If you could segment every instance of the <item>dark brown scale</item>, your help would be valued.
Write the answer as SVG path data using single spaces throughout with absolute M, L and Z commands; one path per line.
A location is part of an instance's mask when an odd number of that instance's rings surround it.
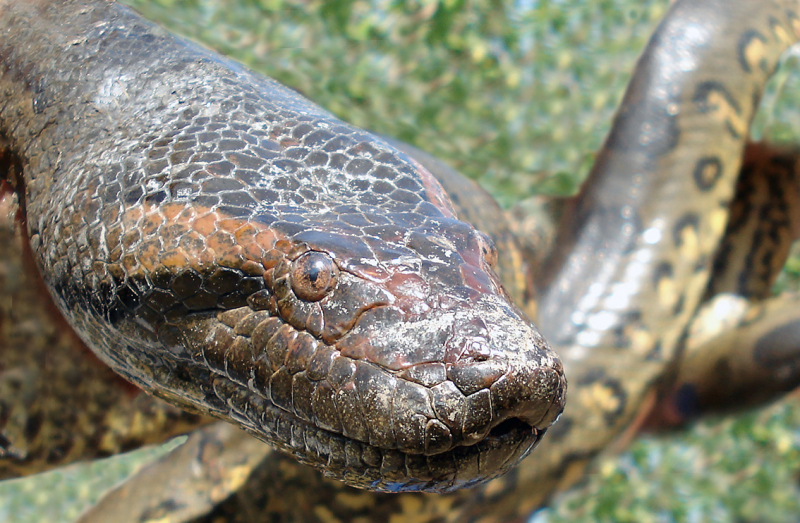
M 248 386 L 254 353 L 250 340 L 245 337 L 237 337 L 225 353 L 224 366 L 226 374 L 229 378 L 243 386 Z
M 287 412 L 293 411 L 292 396 L 292 377 L 286 368 L 281 367 L 274 373 L 270 379 L 269 386 L 269 399 L 278 407 Z
M 303 371 L 292 376 L 292 393 L 294 412 L 298 417 L 307 421 L 315 421 L 313 414 L 313 395 L 315 388 L 314 384 L 308 378 Z
M 343 432 L 343 428 L 337 405 L 335 398 L 336 392 L 328 382 L 317 382 L 311 399 L 314 418 L 320 426 L 329 430 L 339 433 Z
M 297 337 L 291 344 L 286 357 L 286 367 L 289 372 L 293 374 L 303 371 L 308 367 L 311 359 L 316 351 L 318 344 L 316 340 L 311 336 L 305 333 L 300 333 Z
M 284 365 L 286 360 L 286 356 L 289 351 L 290 345 L 298 335 L 297 331 L 287 324 L 283 324 L 271 338 L 266 342 L 265 353 L 272 365 L 274 371 L 279 371 Z

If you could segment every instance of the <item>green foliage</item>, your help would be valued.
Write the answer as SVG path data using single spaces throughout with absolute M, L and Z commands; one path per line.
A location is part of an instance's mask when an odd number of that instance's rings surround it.
M 800 502 L 796 475 L 800 467 L 800 409 L 794 400 L 757 413 L 701 423 L 685 434 L 643 439 L 635 443 L 629 451 L 618 458 L 606 458 L 597 466 L 597 472 L 585 486 L 564 496 L 554 507 L 537 515 L 536 523 L 641 522 L 706 522 L 726 523 L 747 522 L 773 523 L 797 521 L 800 516 Z

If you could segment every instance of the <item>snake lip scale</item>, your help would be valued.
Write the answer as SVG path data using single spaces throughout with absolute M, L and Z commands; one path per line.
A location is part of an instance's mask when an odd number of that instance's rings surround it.
M 497 252 L 487 236 L 457 218 L 441 186 L 426 169 L 379 138 L 347 125 L 281 85 L 166 32 L 117 4 L 100 1 L 4 1 L 0 3 L 0 151 L 22 200 L 32 252 L 60 310 L 90 348 L 108 365 L 138 386 L 177 405 L 225 419 L 351 485 L 383 491 L 415 490 L 446 491 L 480 483 L 507 471 L 531 450 L 564 407 L 566 383 L 561 363 L 523 313 L 508 298 L 492 268 Z

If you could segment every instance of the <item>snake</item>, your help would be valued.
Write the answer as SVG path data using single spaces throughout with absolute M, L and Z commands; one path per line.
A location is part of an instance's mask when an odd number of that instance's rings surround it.
M 232 421 L 256 436 L 351 484 L 382 491 L 421 490 L 438 492 L 474 485 L 500 475 L 528 454 L 563 409 L 566 385 L 560 360 L 507 295 L 492 269 L 497 253 L 488 236 L 459 220 L 433 175 L 389 145 L 342 122 L 276 82 L 253 75 L 236 64 L 180 40 L 121 6 L 106 2 L 7 2 L 3 5 L 2 89 L 22 96 L 5 98 L 0 113 L 8 180 L 18 189 L 33 256 L 57 306 L 81 339 L 111 368 L 143 389 L 186 408 Z
M 559 230 L 565 232 L 542 272 L 539 323 L 556 346 L 563 347 L 568 372 L 582 393 L 572 414 L 568 410 L 555 428 L 559 451 L 533 454 L 539 466 L 526 463 L 521 471 L 514 471 L 469 502 L 473 507 L 502 498 L 506 510 L 523 511 L 538 503 L 537 496 L 518 499 L 531 491 L 523 486 L 546 475 L 556 482 L 567 483 L 595 452 L 631 420 L 656 377 L 675 359 L 686 325 L 703 297 L 710 273 L 708 265 L 723 234 L 739 163 L 736 157 L 709 154 L 719 150 L 741 150 L 744 138 L 742 123 L 746 126 L 754 109 L 754 98 L 776 61 L 779 50 L 791 40 L 792 18 L 781 6 L 746 6 L 733 14 L 734 22 L 747 27 L 747 31 L 713 41 L 722 47 L 736 43 L 738 70 L 721 60 L 717 68 L 704 71 L 710 78 L 725 78 L 725 82 L 710 80 L 698 83 L 692 68 L 676 69 L 663 55 L 675 52 L 667 35 L 698 36 L 685 28 L 685 22 L 703 14 L 718 13 L 722 8 L 712 3 L 695 8 L 679 2 L 646 51 L 618 118 L 594 171 Z M 599 362 L 623 347 L 638 370 L 637 380 L 622 379 L 633 374 L 627 366 L 608 370 Z M 682 192 L 702 191 L 703 198 L 717 207 L 701 216 L 692 207 L 698 199 L 686 198 L 684 211 L 675 208 Z M 709 41 L 689 41 L 697 47 L 686 52 L 687 43 L 674 36 L 679 50 L 692 57 L 703 56 Z M 689 75 L 687 91 L 674 89 L 667 98 L 661 95 L 659 82 L 680 85 L 680 72 Z M 720 133 L 708 132 L 709 123 L 698 127 L 712 136 L 702 141 L 692 126 L 701 116 L 721 127 Z M 669 177 L 653 175 L 662 169 L 693 173 L 694 186 Z M 438 512 L 429 507 L 453 505 L 453 497 L 423 503 L 429 516 Z M 637 126 L 660 117 L 666 119 L 653 131 Z M 580 263 L 589 253 L 597 254 L 601 266 Z M 574 434 L 595 432 L 595 441 L 579 440 Z M 672 235 L 669 242 L 653 241 L 666 230 Z M 620 190 L 621 184 L 631 184 L 635 190 Z M 649 98 L 641 98 L 641 92 L 657 93 Z M 625 315 L 608 312 L 622 309 Z M 654 282 L 650 287 L 637 282 Z M 665 70 L 655 67 L 666 62 Z M 580 272 L 592 271 L 591 278 Z M 637 309 L 635 303 L 649 304 Z

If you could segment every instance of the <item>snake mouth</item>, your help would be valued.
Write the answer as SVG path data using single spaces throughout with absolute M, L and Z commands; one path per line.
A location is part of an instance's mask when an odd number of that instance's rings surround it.
M 330 345 L 264 311 L 244 307 L 214 314 L 200 314 L 177 328 L 184 333 L 169 344 L 175 347 L 196 347 L 190 357 L 201 371 L 210 372 L 209 382 L 213 383 L 213 398 L 207 390 L 195 406 L 217 405 L 210 414 L 236 422 L 253 435 L 322 470 L 324 474 L 356 487 L 385 492 L 408 491 L 445 492 L 479 484 L 507 472 L 532 450 L 563 408 L 566 385 L 560 363 L 534 329 L 495 298 L 487 295 L 469 309 L 443 310 L 411 321 L 391 323 L 403 312 L 389 305 L 366 309 L 348 334 Z M 179 384 L 174 390 L 188 391 L 188 384 Z
M 334 385 L 339 388 L 350 387 L 362 402 L 361 411 L 350 413 L 333 429 L 353 438 L 386 448 L 397 448 L 406 452 L 436 455 L 461 446 L 471 446 L 488 437 L 495 437 L 524 427 L 528 432 L 540 432 L 549 427 L 563 408 L 566 384 L 561 363 L 534 329 L 515 309 L 496 295 L 482 295 L 469 305 L 431 311 L 411 319 L 395 306 L 377 307 L 364 312 L 349 334 L 336 344 L 338 355 L 347 360 L 345 378 L 333 371 Z
M 318 468 L 327 477 L 341 481 L 351 486 L 381 492 L 406 492 L 413 491 L 441 493 L 472 487 L 504 474 L 532 451 L 545 433 L 547 429 L 539 429 L 516 417 L 504 420 L 496 425 L 477 443 L 460 445 L 441 453 L 428 455 L 378 447 L 324 429 L 292 413 L 276 407 L 259 393 L 243 389 L 240 384 L 222 376 L 215 376 L 214 389 L 217 394 L 226 398 L 222 411 L 214 414 L 227 419 L 233 419 L 249 433 L 293 455 L 301 462 Z
M 537 436 L 541 431 L 542 433 L 547 429 L 538 429 L 519 418 L 514 417 L 504 420 L 491 429 L 488 435 L 491 438 L 501 438 L 516 431 L 528 431 Z

